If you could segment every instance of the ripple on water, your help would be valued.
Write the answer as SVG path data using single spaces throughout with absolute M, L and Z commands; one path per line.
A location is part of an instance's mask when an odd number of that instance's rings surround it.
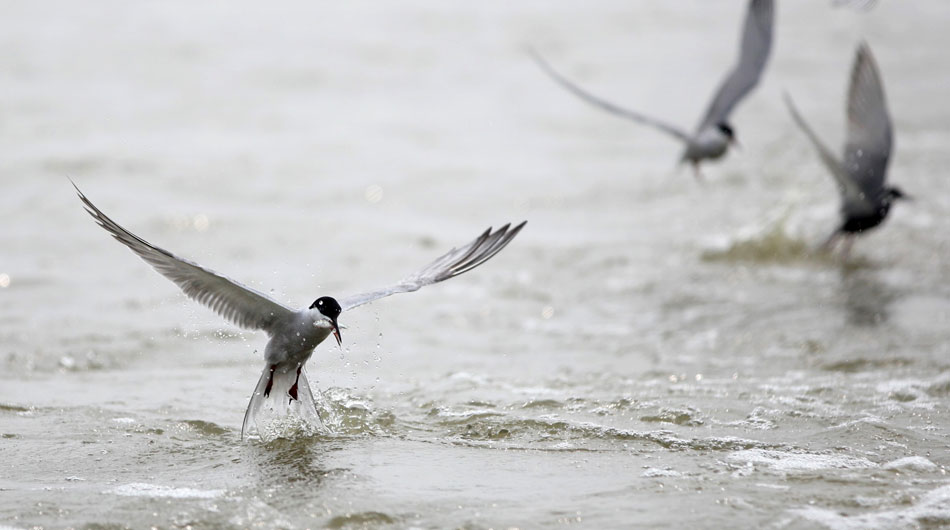
M 381 525 L 388 525 L 396 523 L 396 519 L 384 513 L 369 511 L 336 516 L 330 519 L 326 524 L 326 528 L 336 529 L 347 528 L 375 528 Z

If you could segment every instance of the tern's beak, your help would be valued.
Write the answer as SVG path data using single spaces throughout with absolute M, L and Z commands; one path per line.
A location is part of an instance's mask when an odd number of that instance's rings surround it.
M 340 347 L 342 348 L 342 343 L 341 334 L 336 319 L 331 320 L 332 326 L 332 332 Z

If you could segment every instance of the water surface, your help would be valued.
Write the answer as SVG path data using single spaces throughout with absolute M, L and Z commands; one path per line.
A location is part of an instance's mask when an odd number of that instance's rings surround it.
M 918 528 L 950 524 L 948 460 L 950 199 L 945 180 L 950 59 L 944 52 L 949 6 L 940 1 L 882 2 L 868 13 L 829 9 L 828 2 L 780 2 L 776 45 L 765 81 L 733 117 L 743 149 L 706 168 L 705 185 L 673 166 L 680 148 L 666 137 L 593 110 L 553 85 L 528 59 L 522 46 L 532 43 L 563 71 L 598 93 L 690 128 L 734 55 L 742 2 L 571 2 L 279 3 L 8 3 L 0 20 L 0 185 L 0 366 L 0 527 L 386 528 L 623 527 Z M 331 435 L 242 443 L 242 414 L 262 365 L 263 334 L 240 332 L 195 303 L 102 232 L 82 210 L 65 176 L 71 176 L 106 213 L 149 240 L 300 307 L 322 295 L 345 296 L 395 280 L 489 226 L 528 218 L 527 229 L 491 263 L 461 278 L 343 314 L 345 351 L 324 343 L 309 364 L 310 375 L 342 420 Z M 787 89 L 822 136 L 837 146 L 844 132 L 843 96 L 853 50 L 860 39 L 869 41 L 880 63 L 898 133 L 891 177 L 918 200 L 897 207 L 882 229 L 857 244 L 850 265 L 811 252 L 836 223 L 836 189 L 780 103 Z

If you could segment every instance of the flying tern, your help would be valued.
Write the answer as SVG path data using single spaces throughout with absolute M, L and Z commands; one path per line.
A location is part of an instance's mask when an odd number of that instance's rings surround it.
M 453 249 L 397 283 L 372 291 L 337 299 L 329 296 L 320 296 L 307 308 L 296 310 L 282 304 L 264 294 L 154 245 L 128 231 L 103 213 L 73 184 L 86 210 L 102 228 L 159 272 L 177 285 L 189 297 L 207 306 L 232 323 L 242 328 L 265 331 L 269 338 L 264 352 L 265 366 L 248 405 L 242 427 L 242 439 L 254 424 L 262 435 L 266 424 L 262 419 L 293 414 L 311 423 L 321 424 L 307 379 L 305 366 L 316 346 L 332 334 L 342 348 L 342 341 L 338 319 L 343 312 L 394 294 L 412 292 L 426 286 L 458 276 L 479 266 L 497 254 L 522 230 L 526 221 L 512 228 L 507 224 L 496 230 L 489 229 L 463 247 Z
M 773 34 L 774 0 L 750 0 L 744 23 L 738 61 L 723 81 L 694 133 L 690 133 L 678 127 L 648 116 L 640 112 L 622 107 L 596 96 L 575 84 L 559 73 L 536 51 L 529 48 L 529 53 L 547 74 L 566 89 L 593 105 L 619 116 L 659 129 L 684 143 L 685 148 L 679 162 L 690 162 L 697 178 L 701 177 L 699 166 L 703 160 L 720 158 L 725 154 L 730 144 L 738 145 L 734 128 L 729 122 L 729 116 L 735 107 L 758 83 L 763 72 L 771 50 Z
M 870 49 L 865 42 L 858 47 L 852 68 L 847 100 L 847 116 L 848 126 L 842 159 L 838 158 L 818 137 L 801 116 L 789 95 L 785 93 L 785 101 L 794 120 L 810 140 L 822 161 L 834 178 L 840 193 L 842 222 L 827 239 L 822 248 L 831 250 L 839 239 L 845 239 L 843 254 L 846 258 L 856 235 L 882 224 L 895 200 L 908 198 L 899 188 L 885 184 L 888 164 L 893 146 L 893 129 L 879 72 Z

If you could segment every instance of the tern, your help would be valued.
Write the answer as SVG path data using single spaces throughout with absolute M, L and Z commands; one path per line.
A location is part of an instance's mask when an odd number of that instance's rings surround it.
M 690 162 L 697 178 L 701 180 L 700 163 L 707 159 L 718 159 L 725 154 L 730 144 L 738 145 L 734 129 L 728 118 L 735 107 L 759 82 L 771 51 L 774 15 L 773 0 L 750 0 L 746 14 L 738 61 L 721 84 L 701 121 L 693 134 L 675 126 L 633 110 L 616 105 L 588 92 L 561 75 L 534 49 L 527 50 L 546 73 L 565 88 L 589 103 L 616 115 L 659 129 L 684 143 L 685 148 L 679 163 Z
M 307 379 L 305 366 L 315 348 L 332 333 L 341 348 L 342 342 L 338 319 L 343 312 L 391 295 L 416 291 L 425 286 L 453 278 L 481 265 L 501 251 L 525 227 L 525 221 L 512 228 L 507 224 L 496 230 L 489 229 L 463 247 L 453 249 L 397 283 L 375 290 L 338 299 L 328 296 L 320 296 L 308 308 L 296 310 L 279 303 L 268 296 L 188 260 L 179 257 L 138 237 L 115 222 L 94 205 L 73 183 L 86 210 L 102 228 L 159 272 L 177 285 L 189 297 L 207 306 L 224 318 L 242 328 L 265 331 L 269 338 L 264 352 L 265 366 L 248 405 L 242 427 L 242 439 L 253 423 L 263 436 L 265 422 L 261 421 L 265 415 L 282 416 L 292 413 L 311 423 L 321 424 Z
M 838 158 L 818 137 L 798 111 L 789 95 L 785 93 L 785 101 L 794 120 L 809 139 L 818 153 L 820 159 L 834 177 L 841 196 L 840 210 L 842 221 L 822 245 L 823 249 L 832 250 L 839 239 L 845 239 L 843 255 L 846 259 L 856 236 L 881 224 L 887 216 L 895 201 L 909 198 L 899 188 L 885 184 L 887 169 L 893 145 L 893 129 L 879 72 L 870 49 L 866 43 L 861 43 L 857 50 L 852 68 L 847 100 L 847 116 L 848 126 L 842 159 Z

